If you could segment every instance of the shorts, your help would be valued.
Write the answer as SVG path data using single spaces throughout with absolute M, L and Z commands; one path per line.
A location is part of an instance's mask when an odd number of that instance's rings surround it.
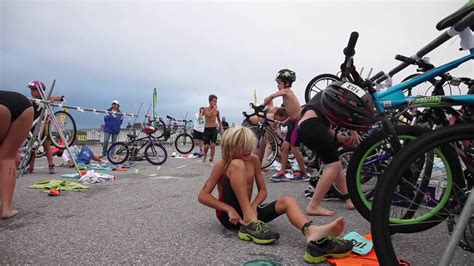
M 291 146 L 295 147 L 299 147 L 300 141 L 298 138 L 297 127 L 297 121 L 299 120 L 294 120 L 290 122 L 287 127 L 288 127 L 287 133 L 285 139 L 285 141 L 291 144 Z
M 213 127 L 209 127 L 204 129 L 203 138 L 204 144 L 208 145 L 212 143 L 214 143 L 215 144 L 217 140 L 217 128 Z
M 243 219 L 243 214 L 241 209 L 237 198 L 231 187 L 230 181 L 228 177 L 224 176 L 223 179 L 222 191 L 219 200 L 233 207 L 239 214 Z M 281 215 L 276 212 L 276 200 L 269 203 L 264 203 L 260 204 L 257 208 L 257 218 L 262 221 L 266 223 L 271 221 Z M 225 228 L 230 229 L 237 229 L 240 227 L 240 223 L 236 225 L 229 222 L 229 217 L 226 212 L 216 211 L 217 217 L 220 222 Z
M 11 116 L 10 121 L 11 122 L 15 121 L 25 110 L 32 106 L 32 103 L 23 95 L 19 93 L 10 91 L 0 91 L 0 105 L 4 105 L 10 112 Z
M 196 130 L 193 130 L 193 139 L 203 140 L 203 132 L 200 132 Z
M 312 117 L 302 122 L 299 126 L 297 130 L 300 142 L 304 144 L 308 148 L 319 156 L 323 162 L 323 163 L 328 164 L 339 161 L 339 158 L 337 152 L 337 143 L 334 142 L 334 138 L 330 134 L 328 128 L 322 120 L 318 117 Z

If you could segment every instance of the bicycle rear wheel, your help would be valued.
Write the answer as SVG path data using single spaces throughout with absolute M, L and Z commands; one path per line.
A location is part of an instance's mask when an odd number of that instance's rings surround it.
M 156 165 L 160 165 L 167 161 L 167 152 L 165 148 L 161 145 L 157 143 L 153 142 L 148 145 L 145 149 L 144 153 L 146 160 L 152 164 Z
M 372 207 L 371 228 L 375 249 L 381 265 L 394 265 L 397 260 L 397 255 L 401 255 L 411 241 L 407 238 L 419 240 L 421 235 L 424 243 L 432 243 L 432 245 L 423 244 L 423 251 L 431 256 L 425 256 L 421 264 L 436 264 L 436 257 L 444 248 L 442 243 L 447 243 L 446 237 L 439 237 L 440 229 L 431 233 L 403 235 L 403 240 L 389 234 L 395 226 L 412 227 L 412 232 L 417 232 L 431 228 L 448 218 L 448 221 L 457 217 L 467 198 L 468 188 L 463 177 L 462 167 L 455 146 L 461 141 L 474 139 L 474 126 L 467 124 L 436 130 L 414 141 L 400 151 L 389 164 L 377 185 Z M 420 159 L 426 158 L 428 153 L 433 153 L 433 172 L 429 175 L 424 175 L 420 168 L 424 166 L 419 163 Z M 427 247 L 432 249 L 441 246 L 440 251 L 428 253 Z M 474 225 L 474 219 L 471 219 L 470 225 L 471 239 Z M 403 219 L 402 223 L 393 223 L 398 218 Z M 411 187 L 410 192 L 401 188 Z M 467 262 L 459 262 L 452 265 L 464 264 Z M 423 201 L 417 200 L 421 194 Z
M 121 142 L 117 142 L 113 144 L 112 144 L 107 151 L 107 157 L 109 161 L 113 164 L 121 164 L 128 160 L 128 159 L 130 155 L 130 151 L 126 143 Z
M 194 146 L 194 140 L 192 136 L 186 133 L 181 133 L 183 134 L 178 135 L 175 140 L 175 146 L 176 150 L 182 154 L 187 154 L 191 152 L 193 150 Z
M 71 146 L 75 139 L 77 134 L 75 122 L 73 118 L 68 112 L 62 111 L 58 111 L 54 113 L 55 118 L 58 123 L 59 129 L 61 130 L 67 144 Z M 54 124 L 53 121 L 49 121 L 48 126 L 49 136 L 51 140 L 52 144 L 58 148 L 63 149 L 67 147 L 61 140 L 58 130 Z
M 307 103 L 312 97 L 318 93 L 323 90 L 330 84 L 337 81 L 340 81 L 340 78 L 335 75 L 331 74 L 322 74 L 313 78 L 308 84 L 305 90 L 305 102 Z

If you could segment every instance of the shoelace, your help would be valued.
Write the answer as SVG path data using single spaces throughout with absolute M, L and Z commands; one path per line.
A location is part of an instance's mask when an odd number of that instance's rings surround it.
M 343 240 L 337 237 L 331 236 L 327 236 L 326 238 L 331 242 L 336 244 L 336 246 L 340 246 L 344 245 L 345 240 Z
M 257 224 L 256 231 L 258 232 L 262 232 L 264 233 L 269 231 L 269 226 L 263 222 L 259 220 L 258 219 Z

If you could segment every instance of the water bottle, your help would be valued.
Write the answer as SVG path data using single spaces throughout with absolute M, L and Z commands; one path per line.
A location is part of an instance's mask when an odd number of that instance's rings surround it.
M 135 169 L 135 173 L 137 176 L 140 172 L 139 169 Z

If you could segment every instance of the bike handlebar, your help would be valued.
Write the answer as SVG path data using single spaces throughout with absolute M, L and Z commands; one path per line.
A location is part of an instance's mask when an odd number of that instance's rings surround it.
M 166 115 L 166 118 L 170 120 L 176 121 L 176 119 L 168 115 Z
M 352 32 L 349 39 L 348 44 L 346 48 L 344 48 L 343 52 L 346 57 L 350 57 L 354 56 L 355 52 L 355 49 L 354 49 L 357 42 L 359 36 L 358 32 Z
M 470 14 L 466 16 L 454 25 L 453 27 L 457 32 L 461 32 L 462 31 L 466 28 L 474 25 L 474 12 L 471 12 Z

